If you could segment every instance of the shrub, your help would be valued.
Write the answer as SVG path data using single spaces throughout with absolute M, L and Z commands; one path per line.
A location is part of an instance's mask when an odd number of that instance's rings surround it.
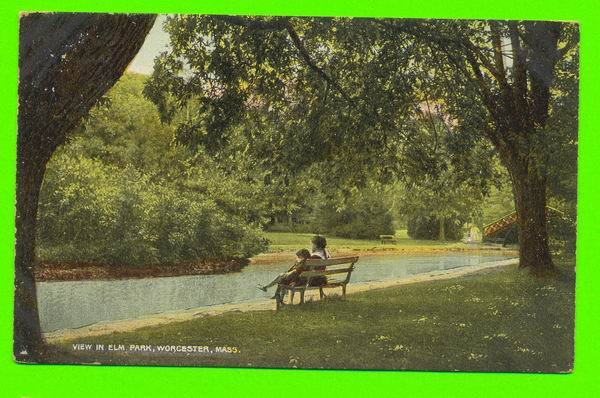
M 386 234 L 394 234 L 393 218 L 385 204 L 384 201 L 374 195 L 365 195 L 364 193 L 355 198 L 343 209 L 338 209 L 332 204 L 326 204 L 318 208 L 315 214 L 312 230 L 317 233 L 332 235 L 352 239 L 378 239 L 379 235 Z
M 436 240 L 439 238 L 440 226 L 439 219 L 433 216 L 415 216 L 408 219 L 407 226 L 407 232 L 410 237 L 414 239 L 431 240 Z M 448 240 L 458 240 L 463 237 L 463 233 L 462 229 L 463 221 L 456 218 L 452 219 L 446 219 L 444 223 L 445 231 L 445 238 Z
M 576 248 L 576 223 L 568 216 L 554 212 L 548 212 L 548 229 L 550 250 L 556 255 L 567 255 L 571 256 L 575 254 Z
M 259 227 L 248 224 L 246 220 L 221 208 L 208 196 L 184 190 L 173 183 L 151 181 L 149 177 L 130 166 L 123 168 L 107 165 L 99 161 L 80 156 L 72 157 L 60 152 L 48 167 L 40 196 L 38 216 L 37 243 L 37 255 L 40 260 L 50 262 L 97 263 L 116 265 L 137 265 L 155 263 L 174 263 L 210 259 L 222 259 L 234 257 L 249 257 L 266 249 L 266 240 L 261 237 Z

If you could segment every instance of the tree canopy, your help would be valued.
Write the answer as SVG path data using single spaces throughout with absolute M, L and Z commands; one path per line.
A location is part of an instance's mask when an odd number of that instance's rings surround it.
M 283 166 L 288 170 L 298 170 L 316 162 L 329 162 L 328 172 L 343 184 L 365 180 L 365 171 L 376 172 L 379 178 L 405 177 L 407 158 L 399 156 L 403 148 L 411 143 L 410 131 L 423 103 L 437 103 L 449 126 L 448 149 L 455 167 L 471 182 L 481 180 L 484 191 L 490 168 L 483 162 L 474 165 L 469 154 L 483 142 L 492 148 L 510 176 L 518 215 L 522 266 L 531 266 L 537 274 L 553 268 L 548 247 L 545 210 L 548 181 L 548 151 L 564 104 L 577 105 L 572 83 L 577 81 L 578 28 L 576 24 L 524 21 L 396 20 L 388 19 L 205 16 L 176 16 L 168 19 L 164 27 L 170 35 L 172 48 L 158 58 L 146 94 L 157 104 L 164 121 L 171 121 L 174 110 L 196 100 L 201 111 L 194 121 L 178 125 L 178 138 L 183 142 L 203 145 L 213 152 L 229 140 L 230 127 L 250 118 L 269 129 L 258 129 L 272 142 L 278 143 L 269 154 L 287 160 Z M 412 159 L 421 163 L 420 174 L 433 176 L 442 170 L 434 168 L 424 152 L 412 151 Z M 574 134 L 573 111 L 566 111 L 570 131 Z

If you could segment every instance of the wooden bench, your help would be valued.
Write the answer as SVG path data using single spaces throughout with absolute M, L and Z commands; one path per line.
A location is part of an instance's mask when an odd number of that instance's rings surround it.
M 381 243 L 381 244 L 390 243 L 397 243 L 397 241 L 394 235 L 379 235 L 379 236 Z
M 358 261 L 358 257 L 341 257 L 339 258 L 329 259 L 325 260 L 321 259 L 307 259 L 301 266 L 304 270 L 299 275 L 301 283 L 293 285 L 279 284 L 282 295 L 289 291 L 290 293 L 290 304 L 293 304 L 294 296 L 296 292 L 300 292 L 300 304 L 305 303 L 305 292 L 308 290 L 319 290 L 320 299 L 326 298 L 323 289 L 341 287 L 343 298 L 346 294 L 346 286 L 349 281 L 354 268 L 354 264 Z M 277 300 L 277 309 L 280 309 L 283 303 Z M 316 283 L 314 282 L 324 279 L 326 283 Z

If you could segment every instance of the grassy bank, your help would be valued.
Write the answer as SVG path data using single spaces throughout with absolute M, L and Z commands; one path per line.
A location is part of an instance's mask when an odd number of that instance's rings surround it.
M 265 311 L 245 313 L 232 313 L 130 332 L 79 340 L 80 343 L 137 345 L 144 344 L 228 346 L 237 348 L 240 353 L 219 355 L 136 353 L 99 353 L 73 352 L 71 342 L 54 346 L 55 354 L 67 361 L 135 364 L 146 363 L 179 365 L 323 368 L 358 368 L 486 371 L 535 371 L 564 372 L 572 368 L 573 340 L 574 278 L 573 263 L 562 263 L 560 277 L 550 280 L 535 279 L 528 272 L 507 267 L 449 280 L 428 282 L 349 295 L 346 301 L 334 299 L 286 308 L 281 312 Z

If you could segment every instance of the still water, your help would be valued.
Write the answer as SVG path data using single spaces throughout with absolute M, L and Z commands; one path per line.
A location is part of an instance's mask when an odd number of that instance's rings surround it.
M 266 284 L 279 274 L 286 271 L 292 263 L 285 263 L 262 265 L 250 265 L 241 272 L 228 274 L 99 281 L 42 282 L 38 284 L 38 299 L 42 332 L 49 332 L 61 329 L 80 327 L 103 321 L 131 319 L 153 314 L 213 305 L 263 300 L 272 296 L 272 290 L 266 293 L 256 288 L 257 284 Z M 471 255 L 394 255 L 361 257 L 352 275 L 351 283 L 388 280 L 405 278 L 417 274 L 507 259 L 507 256 Z

